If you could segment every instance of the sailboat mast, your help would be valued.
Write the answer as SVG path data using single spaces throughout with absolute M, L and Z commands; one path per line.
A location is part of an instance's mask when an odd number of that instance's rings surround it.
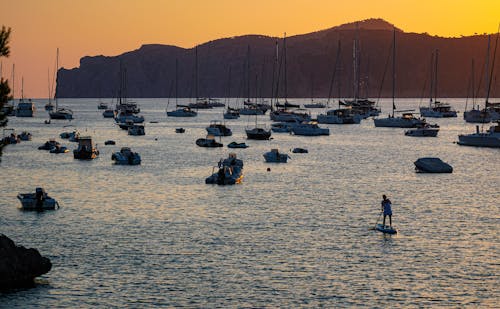
M 488 102 L 488 95 L 489 91 L 488 87 L 489 83 L 489 66 L 490 48 L 490 36 L 489 34 L 488 39 L 487 49 L 486 62 L 485 79 L 486 83 L 486 87 L 487 87 L 486 92 L 486 96 L 485 106 Z
M 430 70 L 430 79 L 429 98 L 429 107 L 432 107 L 433 97 L 432 93 L 433 95 L 434 79 L 434 69 L 433 71 L 434 65 L 434 52 L 431 53 Z
M 472 93 L 472 100 L 473 108 L 475 105 L 475 94 L 476 96 L 475 89 L 475 70 L 474 59 L 472 59 L 471 64 L 471 75 Z
M 246 67 L 247 72 L 247 76 L 246 80 L 247 84 L 246 87 L 247 97 L 247 101 L 250 102 L 250 65 L 250 47 L 248 44 L 247 49 L 247 69 Z
M 500 32 L 500 24 L 497 33 L 495 43 L 495 48 L 493 54 L 492 68 L 491 71 L 488 83 L 487 90 L 486 103 L 485 107 L 487 107 L 488 102 L 491 88 L 491 84 L 493 79 L 493 73 L 495 66 L 496 53 L 497 49 L 499 36 Z
M 287 69 L 286 45 L 286 33 L 284 33 L 284 48 L 283 52 L 284 62 L 284 81 L 285 99 L 285 104 L 287 101 L 288 94 L 287 91 Z
M 57 48 L 56 53 L 56 69 L 55 73 L 56 79 L 56 86 L 58 82 L 58 78 L 59 58 L 59 48 Z M 55 91 L 54 95 L 55 99 L 56 111 L 58 110 L 58 100 L 57 89 L 57 85 Z
M 198 93 L 198 48 L 196 45 L 195 50 L 195 94 L 197 100 L 199 98 Z
M 436 55 L 435 56 L 435 69 L 434 92 L 434 99 L 435 103 L 437 102 L 437 98 L 438 80 L 438 59 L 439 51 L 437 48 L 435 51 Z
M 393 64 L 392 90 L 392 115 L 394 118 L 395 104 L 395 88 L 396 76 L 395 78 L 396 72 L 395 68 L 396 64 L 396 32 L 394 27 L 393 34 Z
M 15 64 L 13 64 L 12 73 L 12 85 L 13 85 L 12 87 L 13 101 L 15 100 Z
M 176 58 L 175 65 L 175 97 L 176 107 L 177 109 L 178 101 L 178 58 Z

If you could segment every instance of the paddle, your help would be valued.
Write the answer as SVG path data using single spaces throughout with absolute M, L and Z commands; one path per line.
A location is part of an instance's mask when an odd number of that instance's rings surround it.
M 374 228 L 373 226 L 373 230 L 375 230 L 377 226 L 378 222 L 380 219 L 383 213 L 383 211 L 381 211 L 376 222 Z

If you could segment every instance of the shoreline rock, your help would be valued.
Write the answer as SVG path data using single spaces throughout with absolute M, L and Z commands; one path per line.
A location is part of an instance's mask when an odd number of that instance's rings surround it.
M 31 248 L 28 249 L 22 246 L 18 246 L 11 239 L 0 233 L 0 289 L 7 289 L 21 287 L 34 286 L 34 278 L 43 275 L 51 270 L 52 265 L 49 259 L 42 256 L 37 249 Z

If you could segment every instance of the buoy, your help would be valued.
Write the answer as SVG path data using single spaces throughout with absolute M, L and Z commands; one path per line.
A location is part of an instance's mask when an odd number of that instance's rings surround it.
M 269 172 L 272 170 L 268 167 L 267 170 Z

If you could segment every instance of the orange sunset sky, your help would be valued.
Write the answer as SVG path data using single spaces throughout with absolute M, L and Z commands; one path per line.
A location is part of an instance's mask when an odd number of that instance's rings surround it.
M 382 18 L 406 32 L 426 33 L 447 37 L 488 33 L 496 33 L 500 20 L 500 0 L 366 0 L 348 1 L 324 0 L 130 0 L 0 0 L 0 24 L 12 28 L 10 58 L 2 58 L 2 76 L 11 79 L 12 64 L 15 63 L 16 80 L 15 95 L 20 96 L 21 77 L 24 78 L 24 97 L 46 98 L 48 94 L 47 69 L 53 74 L 57 46 L 60 50 L 60 66 L 67 68 L 78 67 L 80 57 L 99 55 L 111 56 L 139 48 L 143 44 L 157 43 L 175 45 L 188 48 L 213 39 L 248 34 L 261 34 L 280 37 L 285 31 L 288 36 L 321 30 L 349 22 L 371 18 Z

